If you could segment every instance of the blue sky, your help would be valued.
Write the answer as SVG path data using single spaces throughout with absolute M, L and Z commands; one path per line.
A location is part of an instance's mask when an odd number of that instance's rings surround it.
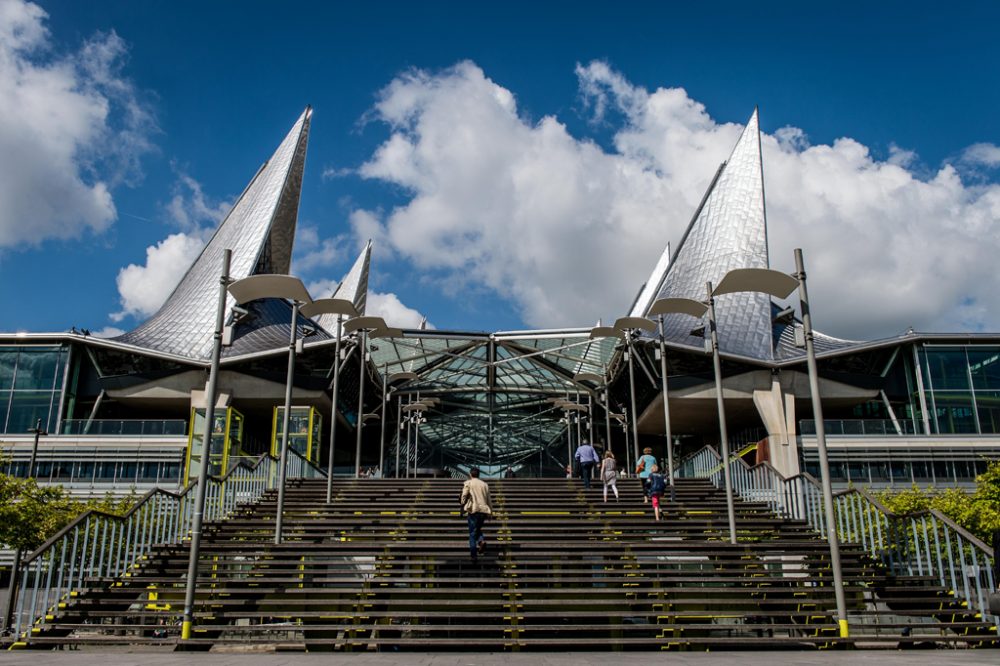
M 315 108 L 299 222 L 310 237 L 296 250 L 303 279 L 321 289 L 344 274 L 367 234 L 377 236 L 372 289 L 420 312 L 439 328 L 493 329 L 585 324 L 623 312 L 666 241 L 676 243 L 716 164 L 726 158 L 736 129 L 759 104 L 762 132 L 776 138 L 765 154 L 773 265 L 787 269 L 786 248 L 803 245 L 814 271 L 819 326 L 838 335 L 872 338 L 912 326 L 927 330 L 999 330 L 1000 306 L 987 264 L 1000 248 L 997 54 L 994 35 L 1000 14 L 997 3 L 714 3 L 710 12 L 694 3 L 542 3 L 44 2 L 29 22 L 49 30 L 29 48 L 6 45 L 19 64 L 0 64 L 0 85 L 24 86 L 23 68 L 75 63 L 79 86 L 106 98 L 110 114 L 96 134 L 66 139 L 75 146 L 51 164 L 28 170 L 19 151 L 0 151 L 0 173 L 47 174 L 46 169 L 76 169 L 84 187 L 104 182 L 115 214 L 87 225 L 74 218 L 74 208 L 25 175 L 17 194 L 39 185 L 39 200 L 56 208 L 48 225 L 3 214 L 16 209 L 0 190 L 0 224 L 22 230 L 0 237 L 0 329 L 41 331 L 112 326 L 127 330 L 146 315 L 123 303 L 117 279 L 127 265 L 145 266 L 147 251 L 174 233 L 201 239 L 221 205 L 232 201 L 308 103 Z M 593 259 L 596 249 L 580 238 L 604 223 L 601 214 L 572 226 L 587 211 L 605 211 L 622 243 L 614 262 Z M 550 205 L 564 189 L 567 171 L 580 183 L 610 180 L 584 209 Z M 440 133 L 448 129 L 520 149 L 516 156 L 459 154 L 464 144 Z M 0 97 L 0 135 L 24 149 L 26 135 L 9 119 L 28 110 L 10 95 Z M 435 216 L 468 222 L 456 247 L 435 243 Z M 554 275 L 538 263 L 566 255 L 563 284 L 542 294 L 531 285 Z M 100 75 L 87 68 L 86 44 L 118 48 Z M 892 257 L 863 280 L 852 263 L 891 246 Z M 382 153 L 394 135 L 418 151 L 402 161 Z M 489 161 L 461 192 L 446 185 Z M 485 225 L 502 225 L 513 218 L 509 235 L 491 235 Z M 518 242 L 553 247 L 527 257 Z M 23 14 L 22 0 L 0 0 Z M 391 303 L 388 312 L 412 316 Z

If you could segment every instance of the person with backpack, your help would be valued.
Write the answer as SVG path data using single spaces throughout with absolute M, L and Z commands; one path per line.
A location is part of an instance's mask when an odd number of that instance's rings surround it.
M 620 499 L 616 484 L 618 474 L 615 459 L 613 452 L 609 449 L 606 452 L 600 468 L 600 475 L 603 482 L 603 499 L 606 504 L 607 500 L 609 487 L 613 490 L 616 500 Z
M 663 474 L 660 473 L 658 465 L 653 464 L 648 477 L 649 490 L 652 501 L 653 508 L 656 521 L 660 521 L 661 515 L 660 501 L 666 490 L 666 480 Z
M 643 455 L 637 460 L 636 473 L 638 474 L 643 486 L 644 494 L 644 503 L 648 503 L 650 495 L 649 484 L 649 477 L 652 469 L 656 464 L 656 460 L 652 455 L 652 450 L 649 446 L 643 449 Z

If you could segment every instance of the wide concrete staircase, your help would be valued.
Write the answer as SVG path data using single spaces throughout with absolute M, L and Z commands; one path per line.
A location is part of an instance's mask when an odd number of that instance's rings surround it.
M 959 603 L 935 578 L 923 577 L 891 578 L 855 544 L 843 544 L 842 553 L 851 635 L 839 637 L 827 546 L 805 523 L 778 518 L 762 504 L 736 502 L 739 544 L 729 544 L 724 495 L 704 480 L 681 480 L 661 522 L 655 522 L 637 480 L 621 481 L 622 500 L 602 502 L 599 486 L 586 491 L 577 479 L 491 481 L 495 515 L 487 524 L 488 552 L 473 564 L 468 553 L 466 520 L 459 513 L 460 480 L 337 480 L 334 502 L 325 503 L 325 481 L 295 481 L 287 491 L 284 542 L 272 544 L 276 505 L 273 491 L 225 522 L 209 525 L 204 541 L 197 595 L 196 630 L 190 640 L 178 639 L 188 553 L 186 544 L 158 546 L 122 579 L 92 579 L 31 630 L 26 647 L 120 644 L 175 645 L 184 649 L 336 650 L 341 651 L 802 649 L 888 647 L 982 648 L 1000 646 L 997 629 Z

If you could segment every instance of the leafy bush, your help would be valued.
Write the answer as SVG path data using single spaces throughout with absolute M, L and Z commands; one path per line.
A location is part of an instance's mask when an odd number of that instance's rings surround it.
M 993 532 L 1000 529 L 1000 461 L 992 461 L 984 473 L 977 477 L 975 490 L 971 492 L 961 489 L 938 490 L 933 488 L 921 489 L 915 485 L 910 489 L 902 491 L 883 490 L 874 494 L 888 508 L 897 513 L 906 513 L 923 510 L 936 509 L 987 543 L 991 542 Z
M 0 474 L 0 543 L 8 547 L 30 551 L 37 548 L 53 535 L 87 510 L 94 509 L 121 515 L 130 509 L 136 502 L 135 492 L 124 498 L 116 498 L 109 494 L 103 498 L 81 501 L 73 498 L 60 486 L 41 486 L 33 479 L 26 479 Z

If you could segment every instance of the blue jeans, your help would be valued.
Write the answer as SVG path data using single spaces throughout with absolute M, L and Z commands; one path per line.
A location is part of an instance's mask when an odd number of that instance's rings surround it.
M 488 514 L 484 513 L 470 513 L 467 517 L 469 533 L 469 543 L 470 553 L 475 553 L 477 548 L 478 543 L 485 540 L 483 533 L 483 526 Z
M 584 487 L 588 489 L 591 488 L 591 483 L 592 471 L 596 463 L 592 461 L 580 462 L 581 472 L 581 476 L 584 483 Z

